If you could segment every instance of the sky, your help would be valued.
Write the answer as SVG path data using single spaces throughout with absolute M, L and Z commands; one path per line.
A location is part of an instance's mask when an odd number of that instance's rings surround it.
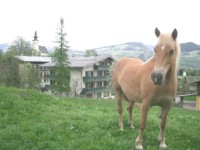
M 34 32 L 37 31 L 39 43 L 39 45 L 48 46 L 55 46 L 56 31 L 60 18 L 64 18 L 65 30 L 67 34 L 66 39 L 69 43 L 67 44 L 73 49 L 85 50 L 105 46 L 125 43 L 126 42 L 141 42 L 152 45 L 156 44 L 157 39 L 154 33 L 155 26 L 162 32 L 172 32 L 175 27 L 178 31 L 178 36 L 179 42 L 195 42 L 196 44 L 200 44 L 200 22 L 199 18 L 200 12 L 198 0 L 181 0 L 183 1 L 175 0 L 47 0 L 2 0 L 0 3 L 1 6 L 0 11 L 0 17 L 1 21 L 0 26 L 0 43 L 5 43 L 12 42 L 19 36 L 28 41 L 33 41 Z

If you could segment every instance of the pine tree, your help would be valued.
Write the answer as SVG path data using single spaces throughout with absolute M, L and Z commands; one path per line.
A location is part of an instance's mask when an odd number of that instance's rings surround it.
M 55 50 L 52 56 L 52 59 L 55 64 L 55 65 L 52 70 L 52 78 L 54 81 L 54 85 L 51 86 L 55 89 L 55 90 L 61 94 L 64 93 L 68 93 L 70 90 L 70 74 L 68 56 L 68 49 L 69 47 L 67 46 L 68 42 L 65 38 L 67 34 L 66 33 L 64 29 L 64 19 L 62 18 L 60 18 L 60 22 L 57 29 L 56 43 L 58 44 L 55 48 Z

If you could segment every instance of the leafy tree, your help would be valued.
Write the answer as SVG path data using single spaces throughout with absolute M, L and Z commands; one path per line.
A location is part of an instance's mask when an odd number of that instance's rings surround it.
M 66 93 L 70 91 L 70 71 L 69 67 L 68 54 L 67 55 L 68 49 L 69 47 L 67 46 L 68 42 L 65 38 L 67 34 L 66 34 L 64 26 L 64 19 L 60 17 L 60 21 L 57 30 L 56 43 L 58 44 L 55 48 L 55 50 L 51 57 L 52 57 L 52 59 L 55 64 L 55 65 L 52 69 L 52 78 L 54 81 L 54 83 L 53 88 L 62 95 L 63 92 Z
M 95 49 L 90 49 L 85 51 L 85 55 L 86 57 L 93 56 L 97 56 L 97 51 L 96 53 Z
M 7 86 L 12 86 L 19 87 L 20 85 L 19 67 L 19 61 L 13 56 L 15 56 L 15 52 L 13 51 L 5 51 L 7 52 L 3 53 L 1 58 L 0 65 L 0 71 L 1 75 L 0 80 L 1 83 L 0 84 Z
M 19 67 L 19 62 L 16 58 L 11 55 L 5 55 L 3 58 L 2 62 L 1 60 L 2 73 L 1 75 L 3 80 L 2 82 L 7 86 L 12 86 L 19 87 L 20 85 Z
M 35 68 L 31 63 L 27 63 L 25 64 L 21 64 L 19 68 L 20 78 L 20 85 L 23 87 L 33 88 L 37 88 L 39 84 L 40 80 L 38 71 Z
M 10 51 L 14 53 L 14 55 L 22 55 L 31 56 L 34 52 L 35 51 L 31 45 L 32 44 L 21 37 L 19 37 L 14 41 L 13 41 L 12 45 L 8 48 L 8 52 L 10 52 Z
M 34 88 L 38 86 L 40 79 L 37 71 L 32 64 L 20 64 L 19 60 L 14 56 L 16 55 L 15 51 L 8 51 L 4 53 L 1 61 L 0 62 L 0 71 L 1 75 L 0 80 L 0 84 L 2 84 L 6 86 L 25 87 Z

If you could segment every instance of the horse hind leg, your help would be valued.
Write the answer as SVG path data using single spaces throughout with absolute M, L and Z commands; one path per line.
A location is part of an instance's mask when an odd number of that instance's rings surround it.
M 129 122 L 130 128 L 134 128 L 133 124 L 132 113 L 133 108 L 134 104 L 134 102 L 133 101 L 129 101 L 129 104 L 127 109 L 129 113 L 128 124 Z
M 117 101 L 118 107 L 119 121 L 119 127 L 122 132 L 123 130 L 123 116 L 122 115 L 123 111 L 122 102 L 122 93 L 121 89 L 117 89 L 116 91 L 115 89 L 115 97 Z

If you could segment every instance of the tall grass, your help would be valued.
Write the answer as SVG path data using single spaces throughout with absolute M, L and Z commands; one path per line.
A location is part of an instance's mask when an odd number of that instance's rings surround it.
M 139 118 L 139 108 L 134 108 L 134 121 L 135 129 L 130 129 L 128 126 L 128 120 L 126 108 L 126 103 L 124 103 L 124 132 L 119 131 L 118 124 L 117 104 L 114 100 L 75 99 L 71 98 L 58 98 L 32 90 L 28 90 L 12 88 L 6 88 L 0 87 L 0 149 L 4 150 L 81 150 L 125 150 L 134 149 L 134 142 L 138 134 Z M 200 113 L 198 112 L 174 107 L 170 112 L 168 119 L 166 133 L 166 141 L 169 150 L 200 150 Z M 146 150 L 154 150 L 158 149 L 157 141 L 157 137 L 159 130 L 159 119 L 160 111 L 159 107 L 152 107 L 148 115 L 147 126 L 145 130 L 143 143 Z

